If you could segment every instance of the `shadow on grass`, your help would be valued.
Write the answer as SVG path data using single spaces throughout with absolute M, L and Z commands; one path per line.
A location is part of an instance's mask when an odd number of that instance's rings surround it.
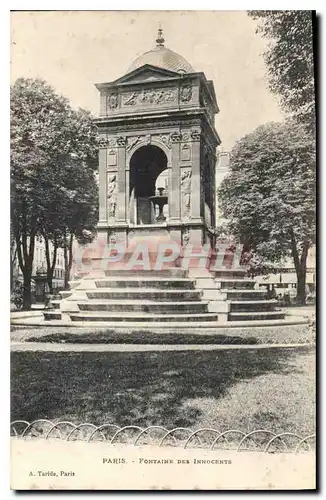
M 225 395 L 233 385 L 269 373 L 285 375 L 296 370 L 290 361 L 298 351 L 291 349 L 271 349 L 209 351 L 147 352 L 85 352 L 80 353 L 68 352 L 12 352 L 11 381 L 12 400 L 11 410 L 13 419 L 25 419 L 29 421 L 40 418 L 70 420 L 77 423 L 90 422 L 98 425 L 109 422 L 121 425 L 137 424 L 141 426 L 154 425 L 194 427 L 202 412 L 198 409 L 188 407 L 184 404 L 188 399 L 199 398 L 212 398 L 217 400 Z M 266 386 L 266 398 L 269 390 Z M 301 348 L 300 353 L 307 352 Z
M 134 344 L 209 344 L 217 345 L 232 344 L 257 344 L 259 340 L 255 337 L 244 338 L 238 335 L 212 334 L 213 335 L 203 334 L 199 334 L 166 333 L 160 334 L 148 331 L 134 331 L 131 333 L 120 333 L 108 330 L 104 332 L 75 333 L 67 332 L 47 334 L 41 337 L 33 336 L 26 339 L 26 342 L 37 342 L 41 340 L 42 342 L 57 343 L 64 342 L 74 344 Z

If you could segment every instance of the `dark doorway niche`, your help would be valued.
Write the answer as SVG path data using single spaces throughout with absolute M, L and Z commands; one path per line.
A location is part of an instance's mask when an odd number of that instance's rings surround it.
M 155 195 L 156 181 L 159 176 L 167 167 L 167 158 L 165 154 L 159 147 L 152 145 L 148 145 L 140 148 L 133 154 L 130 163 L 130 218 L 131 222 L 142 225 L 155 223 L 156 219 L 154 206 L 150 198 Z

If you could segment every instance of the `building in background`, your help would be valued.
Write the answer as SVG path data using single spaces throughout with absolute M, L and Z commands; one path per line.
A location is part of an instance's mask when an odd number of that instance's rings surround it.
M 289 295 L 290 299 L 296 297 L 297 279 L 296 273 L 292 257 L 284 260 L 278 265 L 276 272 L 265 275 L 257 276 L 256 278 L 259 288 L 264 288 L 270 291 L 274 289 L 279 297 L 280 296 Z M 306 289 L 307 297 L 314 297 L 316 289 L 316 256 L 315 254 L 316 248 L 312 247 L 308 253 L 307 262 L 306 285 Z
M 46 262 L 45 247 L 45 243 L 43 237 L 38 237 L 35 241 L 34 255 L 32 277 L 40 273 L 46 273 L 47 266 Z M 64 259 L 64 253 L 62 248 L 58 248 L 57 251 L 56 263 L 53 276 L 53 289 L 59 289 L 63 288 L 64 282 L 64 274 L 65 270 Z M 23 281 L 23 275 L 18 263 L 18 259 L 15 260 L 13 276 L 14 281 Z M 49 242 L 51 261 L 53 257 L 53 246 L 51 242 Z

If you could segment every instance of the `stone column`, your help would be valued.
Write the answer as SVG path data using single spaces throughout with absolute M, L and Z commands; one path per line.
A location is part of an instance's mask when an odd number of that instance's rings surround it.
M 100 146 L 99 153 L 99 219 L 98 226 L 107 226 L 108 221 L 107 220 L 107 154 L 106 139 L 101 138 L 99 142 L 99 148 Z
M 216 225 L 216 171 L 215 173 L 216 158 L 213 152 L 212 151 L 210 156 L 211 166 L 211 181 L 212 183 L 211 188 L 212 192 L 211 193 L 212 213 L 212 226 L 215 227 Z
M 200 130 L 193 130 L 191 134 L 192 144 L 192 167 L 191 190 L 191 221 L 201 221 L 201 189 L 200 182 L 201 184 L 200 169 Z
M 130 178 L 130 174 L 129 165 L 126 165 L 125 176 L 125 207 L 126 219 L 127 223 L 130 223 Z
M 180 221 L 180 142 L 181 136 L 177 133 L 173 133 L 171 136 L 171 176 L 169 180 L 169 209 L 170 221 L 173 222 Z
M 117 140 L 118 151 L 117 168 L 117 222 L 126 223 L 126 195 L 127 197 L 126 188 L 126 177 L 125 173 L 126 169 L 126 137 L 118 137 Z

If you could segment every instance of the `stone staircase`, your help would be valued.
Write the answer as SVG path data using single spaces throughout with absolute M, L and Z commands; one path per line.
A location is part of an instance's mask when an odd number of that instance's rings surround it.
M 63 292 L 61 300 L 53 301 L 54 310 L 44 311 L 45 320 L 56 320 L 65 319 L 74 322 L 102 322 L 114 324 L 144 324 L 157 322 L 161 323 L 178 324 L 204 322 L 216 322 L 218 318 L 217 314 L 208 312 L 208 302 L 202 299 L 202 292 L 195 287 L 195 281 L 187 276 L 187 272 L 179 268 L 173 268 L 160 271 L 136 271 L 116 270 L 104 271 L 104 277 L 92 278 L 85 277 L 79 280 L 71 282 L 72 290 L 68 292 Z
M 157 271 L 133 271 L 115 269 L 100 272 L 97 276 L 85 276 L 70 283 L 71 290 L 61 292 L 61 300 L 53 301 L 53 309 L 44 311 L 44 320 L 61 320 L 79 325 L 90 322 L 112 327 L 121 325 L 133 327 L 148 326 L 158 323 L 162 326 L 167 325 L 171 327 L 207 325 L 212 327 L 219 321 L 241 322 L 255 320 L 267 321 L 284 319 L 284 313 L 275 309 L 278 301 L 267 299 L 266 292 L 254 289 L 255 281 L 245 277 L 245 270 L 226 270 L 209 273 L 209 279 L 202 280 L 192 276 L 188 271 L 177 267 Z
M 218 292 L 218 299 L 229 302 L 228 321 L 241 321 L 264 320 L 280 320 L 284 319 L 284 312 L 277 310 L 277 300 L 267 298 L 267 292 L 255 288 L 256 280 L 246 277 L 246 269 L 222 269 L 224 270 L 214 272 L 214 279 L 219 291 Z

